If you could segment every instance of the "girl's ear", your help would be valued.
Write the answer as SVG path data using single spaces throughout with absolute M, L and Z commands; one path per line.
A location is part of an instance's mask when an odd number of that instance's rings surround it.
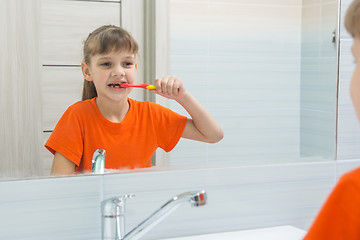
M 135 69 L 137 70 L 138 66 L 137 62 L 135 65 Z
M 82 72 L 85 80 L 90 81 L 92 81 L 92 78 L 90 74 L 90 70 L 88 66 L 85 62 L 82 62 L 81 65 Z

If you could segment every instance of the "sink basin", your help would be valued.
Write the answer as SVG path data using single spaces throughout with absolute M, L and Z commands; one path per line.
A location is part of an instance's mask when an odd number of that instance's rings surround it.
M 237 239 L 246 240 L 301 240 L 305 235 L 307 231 L 291 226 L 282 226 L 267 228 L 247 230 L 231 232 L 218 233 L 212 234 L 198 235 L 185 237 L 164 239 L 162 240 L 220 240 L 218 239 L 225 240 L 239 240 Z

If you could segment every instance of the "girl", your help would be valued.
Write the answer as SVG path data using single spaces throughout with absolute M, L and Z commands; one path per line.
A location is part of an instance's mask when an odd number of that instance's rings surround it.
M 67 175 L 76 172 L 83 172 L 90 171 L 92 158 L 94 151 L 100 148 L 105 149 L 106 153 L 105 168 L 111 169 L 151 167 L 151 157 L 155 151 L 159 147 L 168 152 L 173 149 L 181 137 L 211 143 L 215 143 L 223 138 L 223 132 L 221 128 L 207 111 L 185 88 L 181 80 L 177 77 L 167 76 L 155 80 L 156 90 L 149 90 L 152 92 L 176 101 L 184 107 L 191 117 L 189 119 L 155 103 L 138 101 L 128 98 L 131 88 L 120 88 L 121 83 L 134 84 L 137 70 L 136 56 L 138 52 L 138 44 L 128 32 L 117 26 L 107 25 L 101 27 L 90 33 L 84 44 L 84 59 L 81 65 L 84 78 L 83 96 L 81 101 L 74 104 L 67 109 L 57 124 L 45 146 L 54 156 L 51 175 Z
M 356 240 L 360 239 L 360 168 L 357 168 L 344 174 L 341 177 L 323 205 L 316 218 L 312 224 L 304 240 Z M 353 0 L 346 13 L 345 20 L 345 27 L 354 39 L 352 49 L 352 53 L 355 60 L 355 68 L 352 75 L 350 86 L 350 95 L 358 118 L 360 121 L 360 0 Z

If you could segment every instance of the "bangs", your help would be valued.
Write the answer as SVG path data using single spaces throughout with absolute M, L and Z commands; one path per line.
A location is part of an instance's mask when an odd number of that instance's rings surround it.
M 89 35 L 88 39 L 85 43 L 84 52 L 84 56 L 93 56 L 99 54 L 106 54 L 112 52 L 128 52 L 135 55 L 138 53 L 138 43 L 134 40 L 132 36 L 122 29 L 116 28 L 108 28 L 97 33 L 95 32 Z

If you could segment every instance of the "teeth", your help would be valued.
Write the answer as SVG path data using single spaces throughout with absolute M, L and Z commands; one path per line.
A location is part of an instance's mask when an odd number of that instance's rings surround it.
M 121 88 L 120 85 L 120 83 L 116 83 L 114 84 L 109 84 L 108 86 L 115 88 Z

